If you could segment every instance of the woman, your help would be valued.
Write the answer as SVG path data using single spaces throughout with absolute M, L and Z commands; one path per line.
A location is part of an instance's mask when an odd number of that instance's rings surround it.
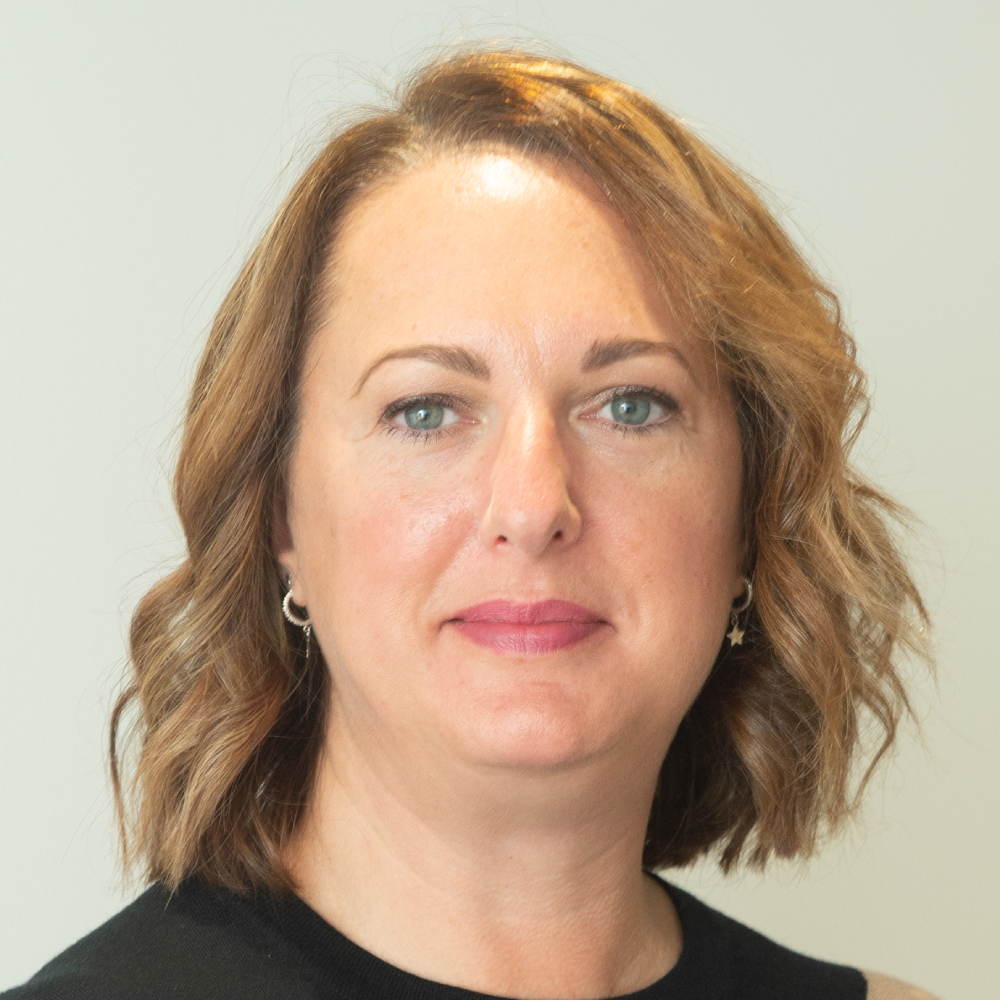
M 461 997 L 842 998 L 927 996 L 895 981 L 793 954 L 712 910 L 651 874 L 715 851 L 723 867 L 805 855 L 850 815 L 860 726 L 875 723 L 884 754 L 908 701 L 895 665 L 901 652 L 923 653 L 917 627 L 927 616 L 890 531 L 901 509 L 853 472 L 846 458 L 866 410 L 864 382 L 833 296 L 818 281 L 744 179 L 664 112 L 628 87 L 564 62 L 490 49 L 437 62 L 418 73 L 393 110 L 367 117 L 334 138 L 305 172 L 221 306 L 195 381 L 175 483 L 189 558 L 140 602 L 131 631 L 133 681 L 114 711 L 111 758 L 130 862 L 143 864 L 152 888 L 8 997 Z M 134 706 L 135 755 L 128 781 L 121 780 L 120 722 Z

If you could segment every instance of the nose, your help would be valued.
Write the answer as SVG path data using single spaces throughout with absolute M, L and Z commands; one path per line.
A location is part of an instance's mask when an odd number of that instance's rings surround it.
M 514 550 L 528 557 L 538 557 L 554 547 L 563 548 L 573 544 L 580 535 L 582 516 L 568 493 L 569 465 L 553 416 L 541 406 L 526 405 L 506 423 L 491 472 L 489 503 L 481 522 L 480 530 L 483 543 L 489 549 Z

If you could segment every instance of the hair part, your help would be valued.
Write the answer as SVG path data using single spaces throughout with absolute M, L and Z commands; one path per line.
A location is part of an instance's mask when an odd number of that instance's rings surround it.
M 895 539 L 907 512 L 853 470 L 849 457 L 868 410 L 867 388 L 835 297 L 810 268 L 747 179 L 666 112 L 634 89 L 565 61 L 509 50 L 469 50 L 425 67 L 402 90 L 395 107 L 369 116 L 334 136 L 305 171 L 245 264 L 215 317 L 194 382 L 174 482 L 174 499 L 188 546 L 186 560 L 142 597 L 131 622 L 131 679 L 112 712 L 110 762 L 125 863 L 172 888 L 192 873 L 235 890 L 294 888 L 283 854 L 307 804 L 324 739 L 330 680 L 321 653 L 306 657 L 301 633 L 281 616 L 283 585 L 272 538 L 294 440 L 300 366 L 321 305 L 323 279 L 344 213 L 366 192 L 433 155 L 494 147 L 572 164 L 593 179 L 647 256 L 676 320 L 710 345 L 734 396 L 743 452 L 743 519 L 754 592 L 743 645 L 722 651 L 706 684 L 681 724 L 660 771 L 643 861 L 648 868 L 678 866 L 715 850 L 723 867 L 805 855 L 848 818 L 909 707 L 898 663 L 908 654 L 930 659 L 920 634 L 928 616 Z M 853 776 L 868 734 L 870 757 L 859 781 Z M 134 738 L 126 776 L 125 719 Z

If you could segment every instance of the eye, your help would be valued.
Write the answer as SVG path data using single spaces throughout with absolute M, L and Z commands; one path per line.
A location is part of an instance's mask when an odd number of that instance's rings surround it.
M 398 401 L 390 405 L 384 413 L 383 418 L 388 425 L 387 429 L 391 431 L 401 431 L 405 436 L 429 437 L 449 426 L 458 423 L 460 418 L 454 407 L 456 402 L 448 397 L 427 396 Z
M 606 408 L 610 410 L 610 416 L 616 422 L 631 425 L 641 425 L 649 418 L 653 405 L 650 400 L 635 396 L 622 396 L 611 401 Z
M 430 430 L 439 428 L 444 423 L 446 409 L 441 403 L 420 403 L 408 407 L 401 412 L 407 426 L 412 429 L 421 430 Z
M 657 390 L 638 387 L 622 387 L 612 391 L 611 396 L 595 414 L 596 417 L 612 421 L 622 431 L 647 431 L 668 422 L 679 409 L 678 405 L 672 397 Z

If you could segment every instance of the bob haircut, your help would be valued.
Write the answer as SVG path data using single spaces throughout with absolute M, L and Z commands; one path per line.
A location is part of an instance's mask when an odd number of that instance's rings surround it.
M 707 344 L 734 398 L 743 454 L 742 518 L 754 594 L 742 646 L 724 648 L 662 762 L 642 861 L 648 869 L 682 865 L 713 851 L 726 871 L 740 860 L 762 867 L 771 856 L 804 856 L 848 818 L 909 707 L 899 667 L 901 653 L 929 659 L 921 633 L 928 616 L 894 538 L 907 512 L 852 470 L 849 455 L 868 411 L 865 381 L 836 299 L 812 271 L 746 178 L 652 101 L 623 84 L 568 62 L 511 49 L 478 48 L 437 60 L 416 73 L 391 108 L 362 118 L 333 137 L 305 171 L 245 264 L 215 318 L 193 385 L 174 482 L 174 498 L 188 546 L 184 563 L 150 589 L 135 610 L 130 632 L 131 675 L 111 718 L 111 768 L 125 864 L 172 888 L 192 873 L 237 891 L 295 888 L 282 855 L 308 800 L 324 736 L 330 680 L 322 656 L 306 657 L 301 632 L 281 616 L 283 585 L 272 537 L 296 433 L 298 370 L 318 313 L 340 221 L 365 193 L 438 154 L 502 149 L 569 165 L 588 174 L 623 220 L 652 267 L 677 324 Z M 870 762 L 859 778 L 854 765 L 862 752 Z

